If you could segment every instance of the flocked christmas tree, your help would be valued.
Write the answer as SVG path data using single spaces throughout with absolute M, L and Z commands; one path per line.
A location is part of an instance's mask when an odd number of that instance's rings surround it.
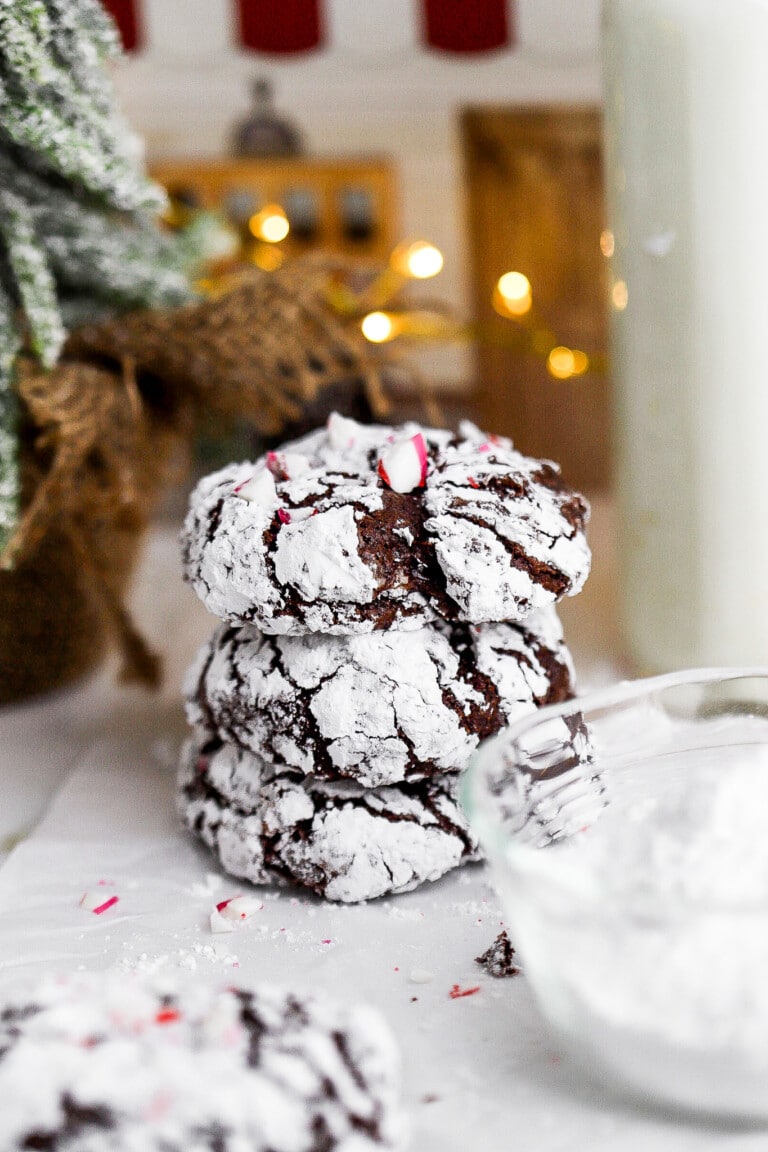
M 109 310 L 181 303 L 190 293 L 179 252 L 158 226 L 156 217 L 163 204 L 163 193 L 145 177 L 139 144 L 117 112 L 107 62 L 120 53 L 117 30 L 98 0 L 0 0 L 0 549 L 13 526 L 18 512 L 19 476 L 14 365 L 20 350 L 34 354 L 45 369 L 55 365 L 71 323 Z

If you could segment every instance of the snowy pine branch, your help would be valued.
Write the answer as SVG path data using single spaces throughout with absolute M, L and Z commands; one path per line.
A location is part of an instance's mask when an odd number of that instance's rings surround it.
M 17 515 L 19 490 L 14 361 L 23 345 L 36 354 L 45 368 L 54 365 L 66 336 L 64 315 L 84 320 L 110 309 L 178 305 L 190 297 L 183 247 L 161 232 L 154 215 L 165 202 L 165 195 L 144 173 L 139 144 L 118 113 L 106 61 L 120 54 L 118 32 L 99 0 L 0 0 L 0 549 Z

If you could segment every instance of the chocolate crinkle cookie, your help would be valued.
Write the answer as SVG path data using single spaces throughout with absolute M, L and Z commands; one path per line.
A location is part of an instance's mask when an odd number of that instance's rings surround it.
M 476 962 L 482 967 L 487 974 L 496 978 L 514 977 L 520 974 L 521 970 L 516 961 L 516 952 L 505 929 L 500 933 L 486 952 L 476 958 Z
M 366 1152 L 401 1148 L 403 1128 L 399 1104 L 399 1059 L 391 1036 L 381 1017 L 367 1008 L 342 1008 L 326 1001 L 271 988 L 212 988 L 201 982 L 175 991 L 125 977 L 94 975 L 50 980 L 29 999 L 17 999 L 0 1010 L 0 1145 L 5 1152 L 293 1152 Z
M 457 776 L 442 776 L 368 790 L 348 781 L 329 781 L 282 771 L 254 754 L 199 729 L 182 753 L 179 782 L 179 807 L 184 823 L 212 849 L 227 872 L 257 884 L 293 883 L 334 901 L 357 902 L 412 889 L 425 882 L 435 880 L 459 865 L 477 859 L 477 847 L 455 798 Z
M 488 437 L 470 424 L 462 425 L 459 434 L 407 424 L 400 427 L 363 426 L 334 414 L 326 427 L 253 464 L 232 465 L 201 481 L 193 495 L 183 534 L 185 574 L 211 612 L 229 621 L 250 623 L 271 634 L 316 632 L 347 635 L 375 630 L 418 628 L 442 618 L 472 623 L 522 621 L 533 611 L 579 591 L 589 572 L 590 556 L 584 533 L 589 508 L 584 500 L 564 483 L 556 466 L 520 455 L 505 438 Z
M 327 779 L 351 778 L 370 788 L 462 769 L 478 742 L 536 707 L 568 698 L 572 693 L 573 669 L 554 608 L 533 612 L 522 625 L 441 623 L 410 632 L 392 631 L 353 636 L 271 636 L 248 625 L 222 625 L 200 654 L 187 680 L 188 720 L 213 727 L 224 740 L 233 741 L 272 763 Z

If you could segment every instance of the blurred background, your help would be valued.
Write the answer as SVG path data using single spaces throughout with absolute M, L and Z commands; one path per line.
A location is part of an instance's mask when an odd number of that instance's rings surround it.
M 290 255 L 314 249 L 340 251 L 359 263 L 395 273 L 369 297 L 382 313 L 364 327 L 371 340 L 392 341 L 448 406 L 471 401 L 480 421 L 514 435 L 523 450 L 556 456 L 575 484 L 601 488 L 607 481 L 605 326 L 601 238 L 603 229 L 599 97 L 599 5 L 596 0 L 480 0 L 472 6 L 410 0 L 298 0 L 257 6 L 235 0 L 111 0 L 130 58 L 115 73 L 119 96 L 128 119 L 145 141 L 151 170 L 168 188 L 179 207 L 217 208 L 242 242 L 243 256 L 268 269 Z M 409 250 L 415 240 L 437 249 Z
M 610 389 L 606 351 L 609 306 L 623 307 L 622 284 L 608 284 L 612 239 L 605 225 L 601 167 L 600 0 L 479 0 L 472 6 L 423 0 L 288 0 L 253 5 L 247 0 L 109 0 L 129 56 L 114 74 L 118 95 L 129 121 L 145 142 L 150 171 L 171 193 L 170 225 L 204 227 L 210 259 L 201 286 L 214 293 L 246 264 L 271 273 L 299 254 L 328 251 L 344 257 L 345 275 L 335 281 L 333 304 L 346 323 L 357 326 L 385 365 L 393 419 L 422 414 L 452 424 L 467 416 L 490 430 L 511 435 L 521 451 L 558 460 L 568 481 L 589 493 L 595 508 L 592 531 L 597 557 L 591 589 L 574 603 L 576 631 L 594 603 L 602 611 L 599 627 L 590 619 L 583 642 L 597 651 L 613 644 Z M 231 443 L 203 449 L 203 467 L 238 452 Z

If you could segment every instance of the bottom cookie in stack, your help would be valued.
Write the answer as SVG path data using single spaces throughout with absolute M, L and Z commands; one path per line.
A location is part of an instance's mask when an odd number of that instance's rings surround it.
M 329 781 L 276 768 L 255 754 L 224 741 L 200 725 L 182 753 L 179 781 L 179 807 L 186 825 L 215 852 L 227 872 L 256 884 L 295 883 L 333 901 L 358 902 L 410 890 L 425 882 L 435 880 L 456 867 L 477 858 L 477 847 L 456 800 L 457 774 L 448 774 L 370 789 L 348 781 Z

